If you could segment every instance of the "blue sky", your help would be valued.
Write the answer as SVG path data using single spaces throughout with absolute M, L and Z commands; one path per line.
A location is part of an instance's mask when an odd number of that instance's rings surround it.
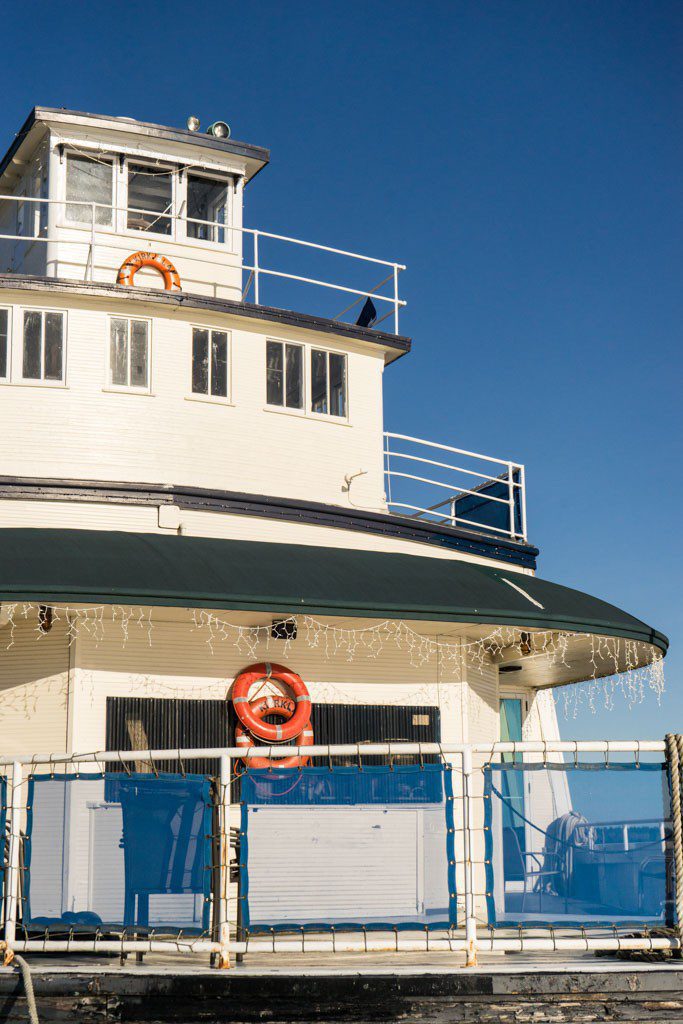
M 246 223 L 255 226 L 404 262 L 405 329 L 414 339 L 414 351 L 385 374 L 387 428 L 519 460 L 527 465 L 530 537 L 541 548 L 539 574 L 611 600 L 666 632 L 672 640 L 664 701 L 562 723 L 566 736 L 660 736 L 669 729 L 683 730 L 681 508 L 681 330 L 683 6 L 672 2 L 430 2 L 323 3 L 183 4 L 27 3 L 4 13 L 10 46 L 4 56 L 3 133 L 8 144 L 33 104 L 63 106 L 182 126 L 189 113 L 230 122 L 235 137 L 271 148 L 272 164 L 247 191 Z

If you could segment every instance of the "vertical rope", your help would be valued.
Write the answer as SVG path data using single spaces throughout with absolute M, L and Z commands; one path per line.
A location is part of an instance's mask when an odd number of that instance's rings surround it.
M 675 874 L 675 904 L 678 933 L 681 937 L 683 926 L 683 821 L 681 803 L 681 766 L 683 762 L 683 735 L 668 734 L 665 738 L 667 755 L 671 777 L 671 790 L 673 845 Z

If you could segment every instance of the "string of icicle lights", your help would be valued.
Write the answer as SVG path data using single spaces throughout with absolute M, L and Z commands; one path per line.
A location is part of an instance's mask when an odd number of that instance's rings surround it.
M 277 655 L 278 660 L 285 660 L 300 642 L 329 660 L 377 659 L 390 648 L 406 654 L 412 667 L 418 668 L 436 660 L 440 679 L 461 680 L 464 665 L 481 673 L 503 657 L 514 660 L 542 656 L 545 666 L 572 669 L 569 660 L 570 646 L 578 640 L 589 647 L 590 672 L 583 682 L 561 686 L 559 699 L 553 692 L 553 699 L 562 705 L 566 717 L 575 717 L 582 705 L 595 712 L 600 707 L 613 708 L 617 697 L 622 697 L 630 707 L 642 702 L 649 691 L 660 699 L 665 687 L 662 655 L 651 645 L 628 639 L 558 631 L 525 631 L 509 626 L 496 626 L 483 638 L 444 639 L 419 633 L 403 620 L 385 620 L 369 626 L 350 627 L 325 622 L 306 614 L 282 620 L 283 624 L 296 623 L 296 637 L 273 638 L 271 624 L 253 626 L 233 623 L 206 609 L 192 609 L 188 623 L 192 632 L 201 633 L 211 653 L 216 655 L 223 644 L 230 643 L 251 661 Z M 133 635 L 142 635 L 151 648 L 155 626 L 152 608 L 116 605 L 54 607 L 22 602 L 1 606 L 7 633 L 6 650 L 15 646 L 17 625 L 23 621 L 33 622 L 37 641 L 45 637 L 58 622 L 64 628 L 69 646 L 79 638 L 87 638 L 97 645 L 110 637 L 111 630 L 116 630 L 124 648 Z

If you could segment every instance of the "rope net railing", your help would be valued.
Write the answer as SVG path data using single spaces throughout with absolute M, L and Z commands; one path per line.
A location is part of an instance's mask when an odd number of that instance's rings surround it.
M 600 743 L 402 744 L 357 745 L 353 759 L 348 745 L 307 748 L 315 763 L 297 768 L 253 768 L 248 759 L 274 753 L 273 747 L 253 748 L 240 760 L 236 748 L 195 751 L 122 751 L 18 760 L 0 770 L 1 825 L 6 838 L 2 877 L 4 939 L 10 949 L 28 951 L 208 954 L 222 966 L 250 952 L 450 951 L 464 954 L 469 964 L 484 950 L 679 950 L 683 871 L 681 804 L 682 737 L 668 737 L 666 743 Z M 216 774 L 193 772 L 193 763 L 212 756 Z

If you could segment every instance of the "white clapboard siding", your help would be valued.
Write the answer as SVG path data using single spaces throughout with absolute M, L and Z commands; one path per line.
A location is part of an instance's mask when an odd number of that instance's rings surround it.
M 282 326 L 272 330 L 265 324 L 224 314 L 175 309 L 170 313 L 122 299 L 87 298 L 70 294 L 9 294 L 2 297 L 12 308 L 12 373 L 21 365 L 22 310 L 29 307 L 66 310 L 66 387 L 3 386 L 0 407 L 4 474 L 17 476 L 109 480 L 198 486 L 382 510 L 385 506 L 383 468 L 382 377 L 384 357 L 381 347 L 326 335 L 323 347 L 348 354 L 348 420 L 266 408 L 266 345 L 268 337 L 321 346 L 319 334 Z M 149 394 L 119 393 L 106 388 L 110 315 L 149 317 L 151 325 L 151 388 Z M 197 400 L 191 394 L 192 325 L 198 324 L 229 331 L 231 343 L 231 403 Z M 344 476 L 361 472 L 349 491 Z
M 66 629 L 57 621 L 49 633 L 43 635 L 38 632 L 38 612 L 34 608 L 27 618 L 21 618 L 18 609 L 15 629 L 9 624 L 0 628 L 0 749 L 5 756 L 26 753 L 36 750 L 65 750 L 67 742 L 67 716 L 69 649 Z
M 281 662 L 300 674 L 307 684 L 314 703 L 433 705 L 441 707 L 443 740 L 457 742 L 460 738 L 460 680 L 450 669 L 445 671 L 435 656 L 420 666 L 412 665 L 409 654 L 388 643 L 377 657 L 356 653 L 350 660 L 347 651 L 326 647 L 311 648 L 302 636 L 287 648 L 281 640 L 259 645 L 253 654 L 241 651 L 231 642 L 216 641 L 211 649 L 206 631 L 193 629 L 189 620 L 155 621 L 150 638 L 149 630 L 130 625 L 128 641 L 124 647 L 120 630 L 108 625 L 101 640 L 80 636 L 77 642 L 77 668 L 75 672 L 73 710 L 73 749 L 78 750 L 100 749 L 105 745 L 106 697 L 225 699 L 236 675 L 253 661 Z

